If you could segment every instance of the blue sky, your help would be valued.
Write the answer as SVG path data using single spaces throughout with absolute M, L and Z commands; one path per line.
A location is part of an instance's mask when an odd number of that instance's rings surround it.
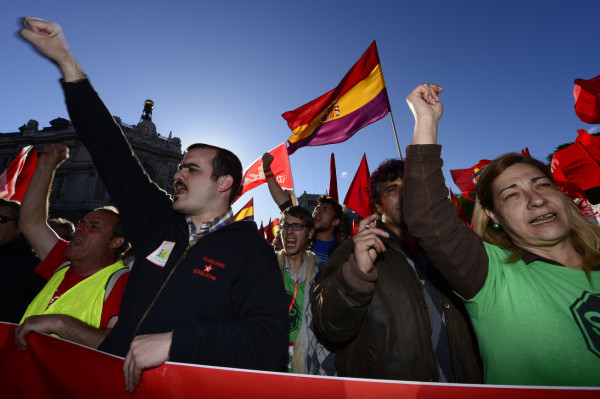
M 217 2 L 113 0 L 98 2 L 25 0 L 0 3 L 0 62 L 2 74 L 0 105 L 0 132 L 13 132 L 30 119 L 37 119 L 44 128 L 54 117 L 68 117 L 59 85 L 59 71 L 16 37 L 18 18 L 29 15 L 60 22 L 76 55 L 109 109 L 126 123 L 138 123 L 145 98 L 155 100 L 153 119 L 160 134 L 181 137 L 184 147 L 195 142 L 207 142 L 234 150 L 245 166 L 289 137 L 290 132 L 280 115 L 303 104 L 332 89 L 372 42 L 376 40 L 402 151 L 410 143 L 414 121 L 404 99 L 419 82 L 440 83 L 444 88 L 445 112 L 439 127 L 448 186 L 457 190 L 449 178 L 449 169 L 466 168 L 480 160 L 528 147 L 532 156 L 543 159 L 558 145 L 575 139 L 577 130 L 583 128 L 591 133 L 600 131 L 600 126 L 581 123 L 573 112 L 573 81 L 577 78 L 589 79 L 600 74 L 597 17 L 600 13 L 600 3 L 595 0 L 569 2 L 563 1 L 358 1 L 332 2 L 306 1 L 221 1 Z M 296 192 L 322 193 L 328 188 L 330 153 L 335 152 L 340 198 L 344 197 L 364 152 L 372 172 L 382 160 L 398 156 L 389 116 L 362 130 L 345 143 L 320 147 L 303 147 L 290 157 Z M 279 214 L 264 185 L 247 193 L 233 206 L 236 211 L 254 196 L 257 223 Z

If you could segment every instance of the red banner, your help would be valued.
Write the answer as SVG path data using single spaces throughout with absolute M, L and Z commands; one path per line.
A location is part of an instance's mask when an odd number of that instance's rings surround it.
M 132 395 L 126 393 L 122 369 L 124 359 L 74 344 L 64 340 L 32 332 L 28 337 L 30 349 L 20 352 L 14 341 L 15 324 L 0 323 L 0 398 L 84 398 L 88 399 L 121 398 L 185 398 L 194 397 L 217 398 L 303 398 L 379 398 L 400 397 L 404 399 L 431 398 L 457 398 L 498 399 L 506 397 L 552 399 L 573 398 L 577 399 L 598 398 L 600 394 L 599 388 L 523 387 L 470 385 L 392 381 L 323 377 L 254 371 L 172 363 L 167 363 L 157 368 L 145 371 L 139 386 Z
M 274 159 L 271 165 L 271 169 L 280 187 L 286 190 L 293 190 L 293 184 L 291 171 L 286 144 L 283 143 L 268 152 L 274 157 Z M 262 157 L 251 164 L 244 172 L 242 180 L 242 188 L 239 195 L 236 199 L 240 196 L 252 189 L 266 182 L 266 178 L 264 174 L 262 162 Z

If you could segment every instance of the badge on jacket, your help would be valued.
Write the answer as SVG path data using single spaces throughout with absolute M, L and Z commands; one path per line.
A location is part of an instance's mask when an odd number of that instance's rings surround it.
M 146 257 L 146 259 L 158 266 L 163 267 L 165 266 L 172 252 L 176 242 L 165 241 L 154 251 Z

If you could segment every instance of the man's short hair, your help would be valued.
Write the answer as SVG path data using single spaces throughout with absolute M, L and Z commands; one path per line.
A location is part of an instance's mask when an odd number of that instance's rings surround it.
M 117 208 L 113 206 L 105 206 L 94 209 L 92 212 L 103 212 L 112 214 L 117 217 L 117 222 L 114 224 L 110 239 L 122 237 L 124 240 L 121 246 L 115 249 L 115 254 L 116 258 L 120 258 L 131 246 L 125 235 L 123 226 L 121 221 L 120 214 Z
M 231 192 L 229 202 L 230 205 L 237 196 L 241 188 L 241 184 L 243 171 L 242 165 L 238 157 L 232 152 L 224 148 L 202 143 L 195 143 L 186 148 L 185 153 L 193 149 L 208 149 L 215 150 L 216 154 L 211 163 L 213 170 L 210 178 L 215 181 L 220 177 L 230 175 L 233 179 L 233 183 L 231 187 Z
M 404 176 L 404 161 L 396 159 L 387 159 L 379 165 L 377 169 L 371 174 L 370 185 L 371 210 L 376 211 L 375 205 L 381 205 L 381 194 L 380 196 L 381 183 L 387 181 L 393 181 Z
M 0 205 L 5 206 L 11 208 L 12 216 L 16 219 L 18 219 L 19 211 L 21 203 L 18 201 L 11 200 L 3 198 L 0 198 Z
M 331 205 L 334 212 L 334 215 L 333 219 L 338 219 L 342 220 L 343 216 L 343 209 L 341 205 L 336 201 L 332 198 L 328 196 L 323 194 L 317 200 L 317 206 L 320 205 L 325 204 L 329 204 Z

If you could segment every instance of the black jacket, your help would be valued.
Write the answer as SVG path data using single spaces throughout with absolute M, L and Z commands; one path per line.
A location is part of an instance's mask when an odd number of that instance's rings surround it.
M 0 246 L 0 321 L 19 323 L 29 304 L 45 284 L 45 279 L 33 272 L 39 261 L 34 253 L 25 239 L 21 236 L 15 240 Z
M 74 126 L 88 150 L 109 193 L 119 209 L 126 234 L 135 249 L 136 258 L 121 305 L 118 322 L 98 349 L 125 357 L 134 335 L 174 331 L 170 355 L 170 361 L 278 371 L 285 363 L 287 352 L 287 302 L 276 257 L 271 247 L 258 233 L 254 222 L 234 222 L 202 238 L 192 247 L 188 247 L 188 228 L 184 215 L 173 211 L 171 197 L 155 185 L 145 173 L 120 129 L 88 81 L 63 84 L 67 104 Z M 159 248 L 165 248 L 168 260 L 163 267 L 148 260 Z
M 316 326 L 326 338 L 336 344 L 335 356 L 338 375 L 352 377 L 422 381 L 439 381 L 439 370 L 431 340 L 432 327 L 423 287 L 415 271 L 408 262 L 405 254 L 387 239 L 382 238 L 387 249 L 384 253 L 378 255 L 374 269 L 368 274 L 361 272 L 354 261 L 352 239 L 348 240 L 337 249 L 321 273 L 320 280 L 313 297 L 313 313 Z M 434 276 L 432 280 L 438 289 L 439 299 L 444 311 L 454 374 L 456 382 L 478 383 L 482 381 L 480 363 L 471 328 L 460 301 L 450 291 L 443 282 Z

